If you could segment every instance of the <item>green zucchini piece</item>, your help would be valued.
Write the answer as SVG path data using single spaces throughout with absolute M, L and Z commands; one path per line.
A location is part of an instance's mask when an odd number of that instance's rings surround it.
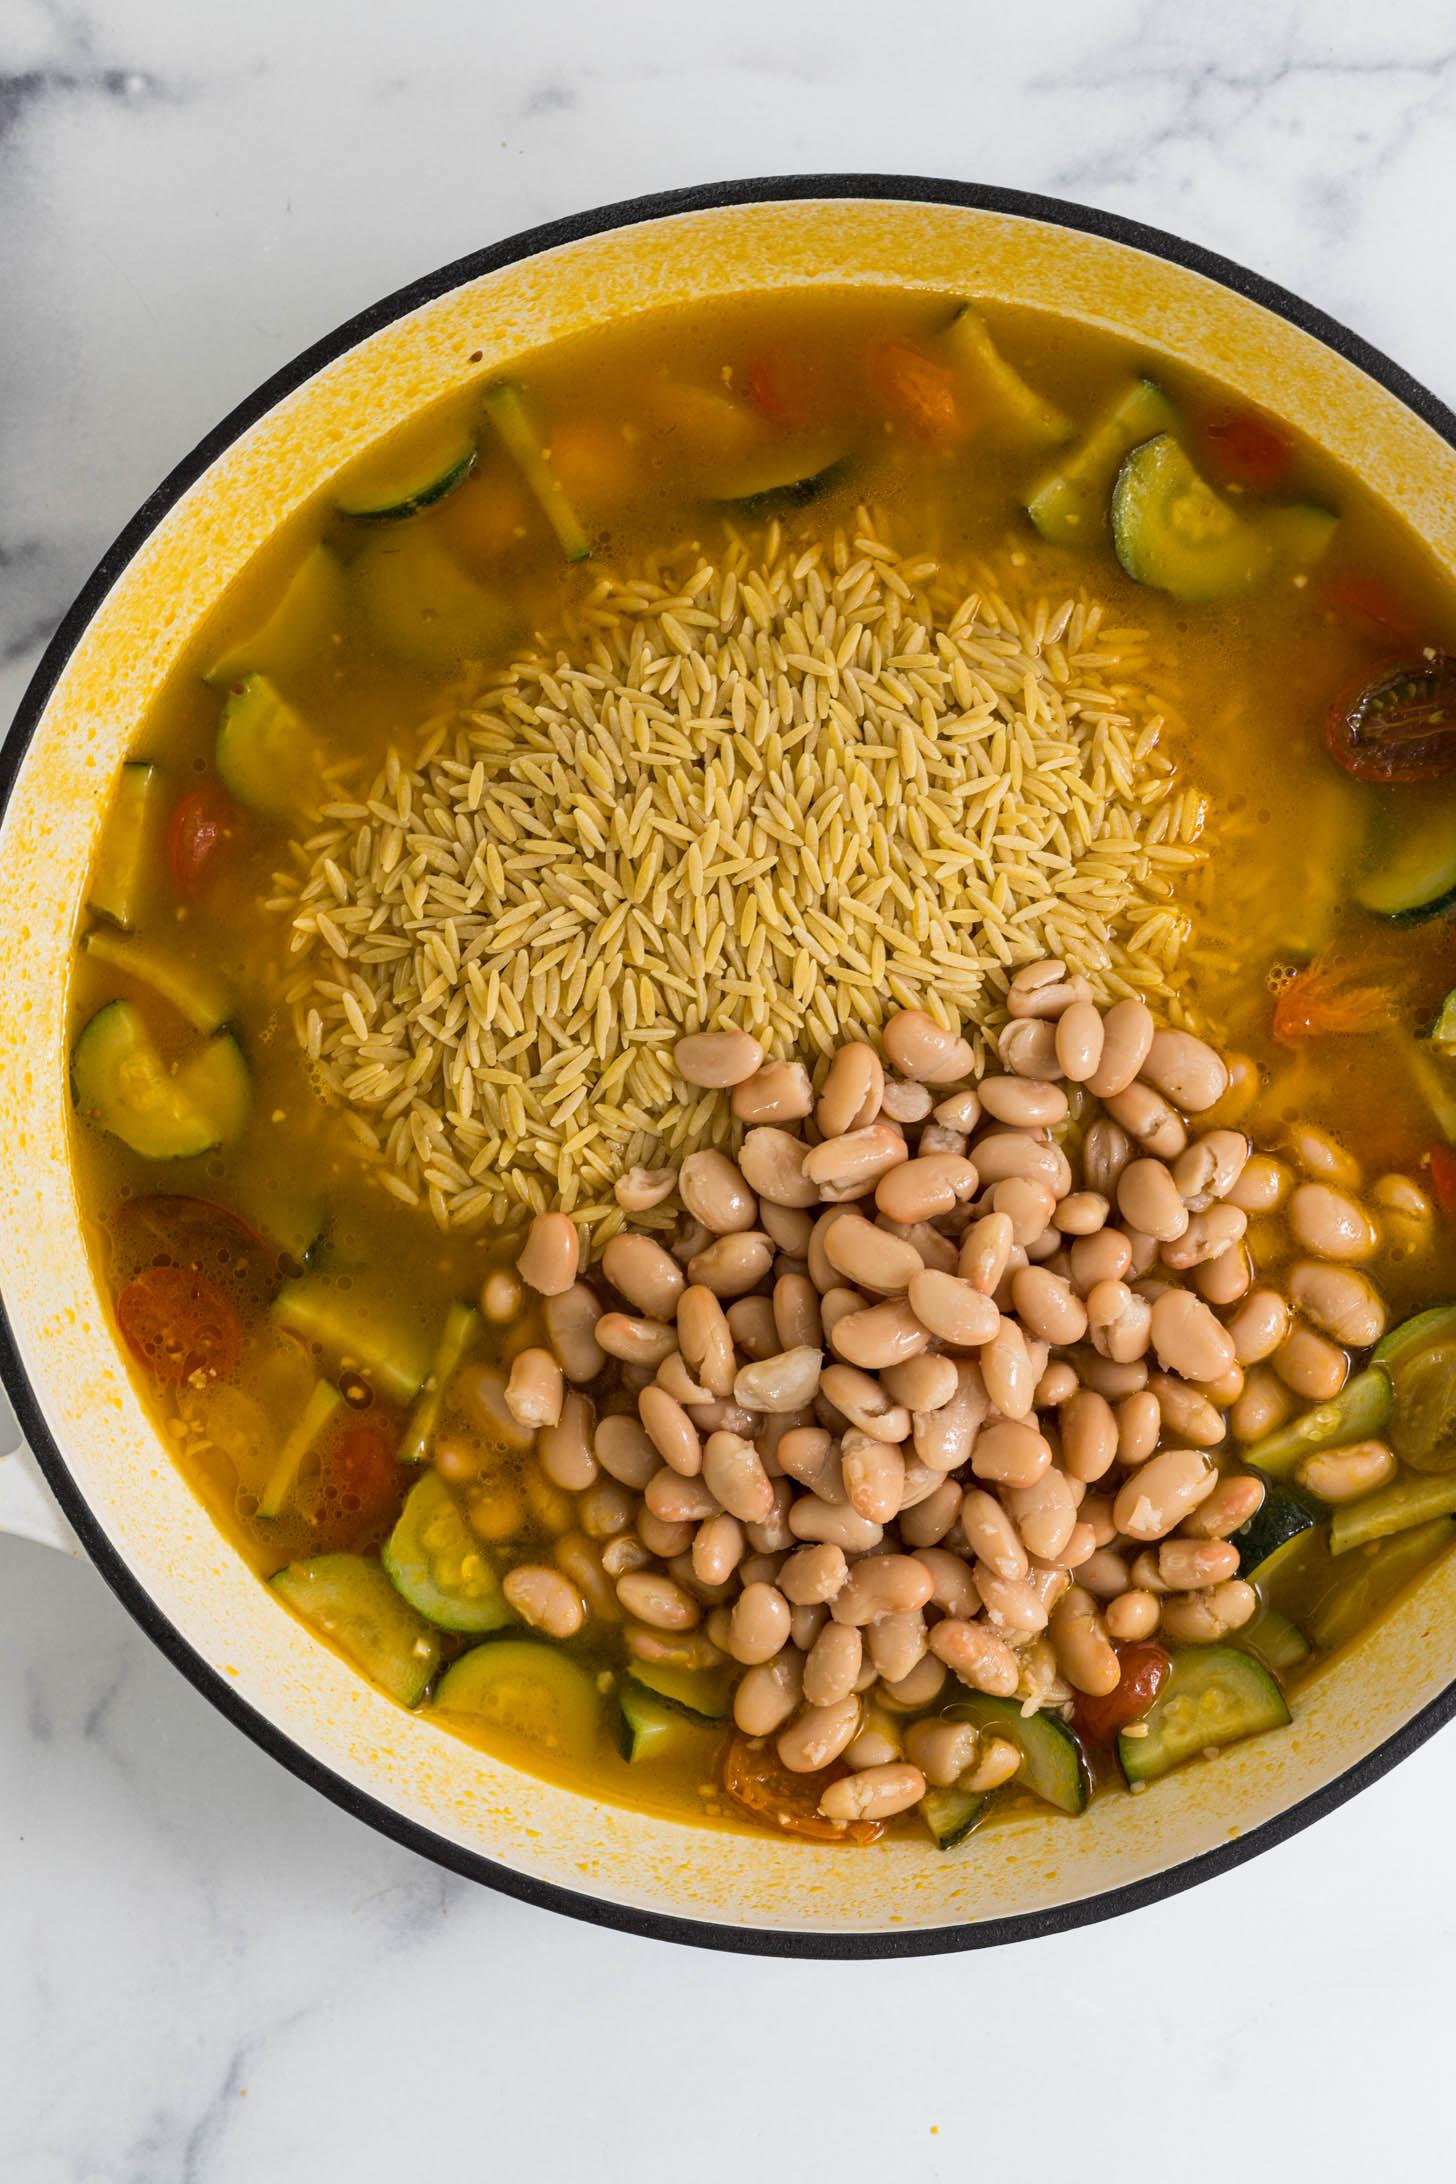
M 197 1029 L 210 1035 L 233 1014 L 234 996 L 226 980 L 205 966 L 182 957 L 155 942 L 126 935 L 106 927 L 96 927 L 83 938 L 82 951 L 94 960 L 151 989 L 174 1007 Z
M 530 1640 L 500 1639 L 472 1648 L 447 1671 L 435 1693 L 434 1710 L 468 1719 L 471 1725 L 521 1738 L 549 1752 L 579 1759 L 589 1758 L 597 1742 L 600 1707 L 594 1679 L 568 1655 L 549 1644 Z
M 1238 1548 L 1240 1554 L 1239 1577 L 1254 1582 L 1263 1567 L 1278 1550 L 1318 1522 L 1313 1513 L 1293 1496 L 1275 1488 L 1267 1491 L 1263 1502 L 1253 1517 L 1233 1534 L 1231 1543 Z
M 1330 1548 L 1335 1557 L 1381 1538 L 1456 1512 L 1456 1476 L 1400 1477 L 1389 1485 L 1335 1509 L 1330 1522 Z
M 1262 1602 L 1281 1613 L 1301 1613 L 1304 1604 L 1328 1579 L 1330 1563 L 1327 1526 L 1321 1523 L 1290 1535 L 1280 1545 L 1267 1552 L 1257 1569 L 1256 1580 Z
M 1338 516 L 1331 511 L 1313 504 L 1298 503 L 1270 506 L 1260 510 L 1256 521 L 1273 548 L 1277 566 L 1297 572 L 1313 566 L 1329 548 L 1338 527 Z
M 138 924 L 162 866 L 162 841 L 166 822 L 167 780 L 160 766 L 133 760 L 122 766 L 115 794 L 107 813 L 90 873 L 87 901 L 90 909 L 126 930 Z
M 1291 1713 L 1272 1673 L 1250 1654 L 1233 1647 L 1211 1646 L 1179 1653 L 1154 1703 L 1142 1720 L 1147 1733 L 1134 1739 L 1125 1732 L 1118 1738 L 1118 1756 L 1129 1785 L 1157 1779 L 1198 1754 L 1289 1724 Z
M 430 1354 L 420 1329 L 383 1317 L 377 1295 L 359 1287 L 344 1290 L 327 1277 L 306 1275 L 284 1285 L 270 1307 L 276 1322 L 341 1365 L 351 1365 L 367 1374 L 388 1399 L 403 1405 L 413 1402 L 429 1370 Z
M 1253 1617 L 1238 1631 L 1241 1643 L 1255 1653 L 1275 1675 L 1286 1675 L 1309 1657 L 1311 1649 L 1308 1639 L 1292 1620 L 1266 1604 L 1262 1604 Z
M 483 1326 L 481 1315 L 473 1306 L 457 1301 L 449 1306 L 442 1334 L 424 1387 L 412 1413 L 397 1456 L 402 1463 L 422 1463 L 427 1456 L 440 1413 L 446 1386 L 470 1349 L 479 1339 Z
M 1441 1008 L 1428 1036 L 1430 1043 L 1449 1053 L 1456 1053 L 1456 989 L 1447 994 L 1442 1003 Z
M 285 681 L 317 664 L 343 630 L 346 618 L 346 590 L 341 562 L 327 546 L 315 546 L 287 579 L 283 592 L 261 621 L 225 645 L 203 677 L 209 685 L 226 687 L 256 673 Z
M 1110 504 L 1113 538 L 1118 561 L 1130 577 L 1186 603 L 1213 603 L 1240 596 L 1271 570 L 1274 559 L 1274 545 L 1257 524 L 1241 517 L 1197 472 L 1181 444 L 1166 432 L 1128 453 L 1120 467 Z
M 220 714 L 215 745 L 215 764 L 225 786 L 246 808 L 283 826 L 295 823 L 318 790 L 317 754 L 310 734 L 299 714 L 283 699 L 274 683 L 262 674 L 249 674 L 229 690 Z
M 1077 1815 L 1085 1809 L 1091 1789 L 1091 1774 L 1079 1740 L 1060 1717 L 1046 1711 L 1023 1717 L 1019 1702 L 971 1692 L 946 1710 L 953 1719 L 970 1720 L 981 1730 L 994 1730 L 1022 1751 L 1022 1767 L 1013 1779 L 1015 1787 L 1029 1790 L 1064 1812 Z
M 367 631 L 393 659 L 442 675 L 455 673 L 464 661 L 497 658 L 518 631 L 511 608 L 475 580 L 432 533 L 414 533 L 405 538 L 390 532 L 369 540 L 351 567 L 356 594 Z
M 918 1809 L 939 1849 L 945 1852 L 958 1847 L 973 1831 L 983 1815 L 987 1802 L 987 1795 L 971 1793 L 957 1788 L 932 1788 L 926 1791 L 919 1803 Z
M 499 1575 L 481 1543 L 475 1538 L 444 1482 L 430 1470 L 412 1488 L 381 1555 L 384 1570 L 402 1597 L 431 1623 L 452 1633 L 481 1636 L 518 1621 L 502 1593 Z
M 343 1399 L 338 1389 L 322 1379 L 312 1391 L 301 1415 L 287 1436 L 267 1480 L 258 1507 L 259 1517 L 274 1518 L 280 1515 L 291 1494 L 304 1461 L 340 1408 Z
M 691 1750 L 695 1729 L 703 1725 L 649 1689 L 634 1674 L 624 1681 L 619 1698 L 618 1743 L 624 1758 L 633 1763 L 655 1760 Z
M 1338 1396 L 1311 1409 L 1297 1420 L 1246 1449 L 1245 1462 L 1279 1479 L 1291 1475 L 1304 1457 L 1319 1450 L 1369 1438 L 1382 1432 L 1391 1411 L 1391 1382 L 1382 1365 L 1375 1363 L 1353 1377 Z
M 1393 1373 L 1403 1364 L 1433 1343 L 1456 1340 L 1456 1303 L 1431 1307 L 1400 1322 L 1383 1335 L 1372 1351 L 1372 1362 Z
M 755 460 L 731 487 L 718 489 L 710 496 L 725 512 L 749 518 L 781 508 L 805 506 L 837 488 L 850 473 L 850 461 L 841 452 L 824 458 L 806 456 L 804 450 L 773 450 Z
M 391 523 L 408 519 L 442 500 L 469 476 L 478 456 L 474 437 L 459 421 L 434 427 L 423 439 L 417 431 L 408 446 L 387 445 L 350 465 L 335 494 L 335 506 L 344 515 L 358 522 Z
M 593 545 L 552 468 L 540 435 L 529 414 L 518 387 L 509 382 L 500 382 L 486 390 L 484 400 L 486 412 L 542 509 L 569 561 L 575 562 L 589 557 Z
M 1415 809 L 1404 799 L 1397 804 L 1386 798 L 1377 799 L 1365 874 L 1355 888 L 1355 899 L 1363 908 L 1401 924 L 1419 923 L 1449 908 L 1456 899 L 1456 800 L 1426 792 Z
M 716 1725 L 727 1719 L 731 1706 L 733 1676 L 731 1670 L 689 1670 L 670 1662 L 635 1661 L 632 1668 L 632 1677 L 671 1710 L 701 1725 Z
M 1036 392 L 1000 354 L 979 312 L 969 303 L 961 305 L 943 338 L 949 358 L 963 367 L 996 412 L 1008 438 L 1032 449 L 1048 449 L 1074 438 L 1076 426 L 1054 403 Z
M 225 1032 L 212 1037 L 176 1069 L 167 1069 L 140 1013 L 132 1002 L 117 1000 L 104 1005 L 87 1023 L 74 1044 L 71 1072 L 76 1111 L 149 1159 L 193 1158 L 237 1137 L 245 1126 L 252 1096 L 248 1070 L 235 1040 Z
M 1456 1338 L 1434 1339 L 1390 1369 L 1394 1394 L 1385 1436 L 1397 1456 L 1413 1470 L 1427 1474 L 1446 1474 L 1456 1470 Z
M 1424 1568 L 1449 1547 L 1456 1535 L 1456 1517 L 1442 1516 L 1397 1533 L 1340 1561 L 1333 1583 L 1327 1587 L 1305 1624 L 1316 1645 L 1333 1651 L 1354 1637 Z
M 1153 381 L 1141 377 L 1122 390 L 1100 412 L 1064 461 L 1041 477 L 1027 501 L 1027 511 L 1039 532 L 1051 543 L 1073 546 L 1090 542 L 1104 527 L 1110 490 L 1122 460 L 1138 444 L 1175 429 L 1178 421 L 1174 407 Z
M 297 1615 L 331 1643 L 391 1698 L 407 1708 L 419 1704 L 440 1662 L 440 1642 L 437 1636 L 400 1598 L 377 1563 L 357 1555 L 338 1552 L 287 1566 L 272 1579 L 272 1588 Z

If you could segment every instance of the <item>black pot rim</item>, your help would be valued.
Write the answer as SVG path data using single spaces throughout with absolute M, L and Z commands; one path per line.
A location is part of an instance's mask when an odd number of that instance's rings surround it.
M 1068 1903 L 982 1922 L 921 1929 L 845 1933 L 758 1928 L 638 1909 L 544 1882 L 448 1841 L 355 1786 L 314 1758 L 236 1692 L 164 1615 L 95 1520 L 41 1412 L 0 1297 L 0 1375 L 34 1455 L 82 1546 L 123 1606 L 172 1663 L 223 1715 L 295 1776 L 385 1836 L 448 1869 L 526 1902 L 605 1927 L 656 1939 L 754 1955 L 845 1960 L 907 1957 L 984 1947 L 1065 1932 L 1167 1899 L 1285 1841 L 1377 1780 L 1456 1715 L 1456 1680 L 1373 1751 L 1321 1789 L 1230 1842 L 1135 1882 Z M 227 415 L 160 483 L 100 559 L 51 639 L 26 689 L 0 754 L 0 816 L 54 687 L 99 606 L 142 545 L 186 490 L 235 439 L 313 374 L 385 326 L 459 285 L 549 250 L 608 231 L 686 213 L 788 201 L 843 199 L 930 203 L 996 213 L 1103 237 L 1199 273 L 1311 335 L 1383 387 L 1455 448 L 1456 414 L 1403 368 L 1335 319 L 1259 274 L 1166 231 L 1099 209 L 1006 188 L 918 176 L 837 173 L 765 177 L 689 187 L 630 199 L 543 224 L 447 264 L 384 297 L 302 351 Z

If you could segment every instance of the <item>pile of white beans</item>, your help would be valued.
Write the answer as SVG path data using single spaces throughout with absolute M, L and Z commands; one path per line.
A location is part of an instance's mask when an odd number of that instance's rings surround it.
M 1120 1680 L 1117 1641 L 1213 1641 L 1245 1624 L 1258 1605 L 1230 1537 L 1260 1506 L 1263 1482 L 1211 1453 L 1270 1429 L 1302 1400 L 1328 1398 L 1386 1321 L 1381 1297 L 1357 1266 L 1380 1242 L 1347 1153 L 1316 1129 L 1295 1137 L 1292 1169 L 1227 1125 L 1198 1130 L 1193 1118 L 1236 1103 L 1225 1058 L 1131 998 L 1099 1011 L 1084 983 L 1049 961 L 1017 972 L 998 1049 L 1004 1073 L 974 1080 L 971 1048 L 922 1012 L 887 1022 L 883 1057 L 859 1041 L 839 1048 L 817 1093 L 798 1062 L 768 1062 L 749 1034 L 721 1031 L 682 1039 L 674 1059 L 689 1084 L 723 1088 L 745 1130 L 737 1160 L 705 1150 L 672 1171 L 632 1171 L 617 1188 L 629 1212 L 678 1196 L 684 1211 L 674 1245 L 624 1231 L 583 1274 L 576 1228 L 560 1213 L 537 1218 L 517 1264 L 547 1331 L 513 1357 L 503 1407 L 573 1516 L 545 1560 L 511 1570 L 505 1592 L 526 1623 L 565 1638 L 591 1618 L 622 1623 L 629 1655 L 699 1668 L 737 1662 L 734 1721 L 797 1773 L 848 1763 L 821 1798 L 829 1820 L 884 1819 L 915 1804 L 930 1783 L 988 1789 L 1017 1771 L 1012 1743 L 944 1718 L 916 1719 L 953 1680 L 1033 1709 L 1111 1693 Z M 1327 1455 L 1307 1483 L 1332 1500 L 1379 1483 L 1390 1452 L 1368 1443 Z M 1282 1286 L 1255 1285 L 1250 1216 L 1299 1253 Z M 486 1283 L 486 1312 L 512 1318 L 521 1288 L 506 1272 Z M 1385 1214 L 1417 1223 L 1421 1192 L 1394 1178 Z

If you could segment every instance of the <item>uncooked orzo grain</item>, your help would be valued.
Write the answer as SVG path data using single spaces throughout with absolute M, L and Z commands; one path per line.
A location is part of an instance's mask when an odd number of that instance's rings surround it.
M 1171 973 L 1186 927 L 1170 896 L 1174 870 L 1199 861 L 1202 800 L 1175 778 L 1141 632 L 1107 627 L 1094 599 L 1011 599 L 1010 575 L 897 555 L 881 523 L 861 509 L 854 527 L 808 545 L 777 522 L 649 561 L 637 575 L 603 574 L 549 644 L 471 682 L 362 795 L 329 804 L 280 896 L 299 961 L 286 995 L 325 1092 L 345 1105 L 359 1147 L 398 1198 L 427 1202 L 439 1224 L 509 1223 L 553 1203 L 605 1236 L 622 1221 L 610 1185 L 627 1166 L 659 1164 L 735 1134 L 726 1097 L 682 1085 L 670 1048 L 683 1032 L 730 1026 L 751 1030 L 771 1053 L 819 1060 L 899 1007 L 921 1007 L 973 1039 L 999 1024 L 1013 967 L 1053 955 L 1087 976 L 1100 1000 L 1140 991 L 1179 1017 Z

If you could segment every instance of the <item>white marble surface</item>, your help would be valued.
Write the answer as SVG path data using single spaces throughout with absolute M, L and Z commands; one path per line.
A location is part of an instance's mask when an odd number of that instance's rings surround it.
M 841 2183 L 990 2175 L 1208 2178 L 1446 2172 L 1456 1735 L 1448 1734 L 1316 1831 L 1201 1890 L 1117 1924 L 982 1957 L 840 1968 L 708 1957 L 580 1928 L 449 1878 L 343 1817 L 239 1739 L 142 1640 L 86 1565 L 0 1539 L 0 2172 L 8 2184 L 367 2184 L 412 2175 L 726 2179 L 775 2162 Z M 1270 273 L 1354 324 L 1455 400 L 1456 286 L 1448 230 L 1456 136 L 1456 21 L 1447 0 L 1227 0 L 1206 9 L 1111 0 L 914 0 L 905 8 L 743 0 L 719 11 L 552 0 L 513 10 L 456 0 L 0 0 L 0 720 L 7 717 L 48 630 L 104 544 L 171 463 L 258 379 L 348 313 L 414 274 L 540 219 L 638 191 L 733 174 L 876 166 L 1058 191 L 1179 230 Z

